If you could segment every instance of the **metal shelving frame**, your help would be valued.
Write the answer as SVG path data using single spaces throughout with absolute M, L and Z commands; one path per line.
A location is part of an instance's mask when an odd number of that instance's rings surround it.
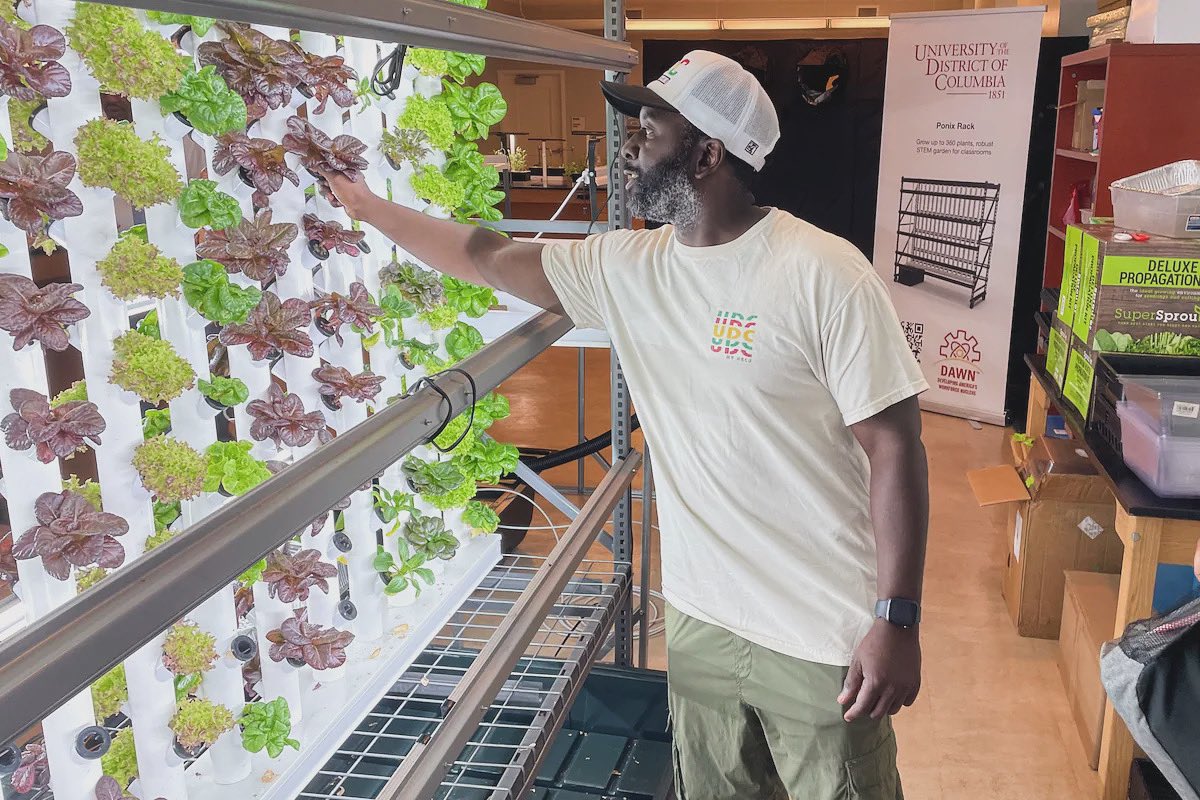
M 952 181 L 904 177 L 901 184 L 894 280 L 905 285 L 915 285 L 930 277 L 970 289 L 969 305 L 972 309 L 986 298 L 1000 188 L 997 183 Z
M 508 558 L 490 574 L 334 757 L 355 755 L 344 748 L 361 734 L 376 742 L 388 738 L 385 728 L 428 704 L 421 692 L 443 690 L 434 729 L 412 742 L 413 756 L 391 767 L 403 766 L 380 797 L 413 798 L 474 796 L 518 797 L 532 781 L 545 747 L 557 731 L 581 683 L 613 631 L 616 664 L 633 664 L 633 626 L 641 622 L 644 667 L 648 591 L 636 613 L 631 603 L 633 533 L 631 481 L 642 459 L 631 447 L 629 390 L 614 352 L 611 364 L 614 465 L 549 558 L 533 569 L 534 561 Z M 10 742 L 267 553 L 428 437 L 443 419 L 466 409 L 471 390 L 489 391 L 571 329 L 569 320 L 543 312 L 459 365 L 475 382 L 456 372 L 436 376 L 437 389 L 427 387 L 385 409 L 258 488 L 238 498 L 0 645 L 0 743 Z M 605 70 L 608 80 L 624 80 L 639 57 L 625 42 L 624 0 L 604 0 L 605 39 L 436 0 L 342 0 L 334 6 L 326 0 L 115 0 L 120 5 L 207 16 L 523 60 Z M 619 172 L 625 120 L 610 108 L 607 121 L 608 163 Z M 611 514 L 613 561 L 579 563 Z M 596 230 L 630 226 L 620 182 L 610 182 L 610 221 Z M 487 732 L 517 729 L 522 731 L 520 742 L 500 749 Z M 649 503 L 644 518 L 642 581 L 648 581 Z M 306 789 L 301 798 L 352 797 L 342 791 L 311 794 Z M 495 785 L 467 785 L 484 775 Z M 450 655 L 467 660 L 452 669 Z M 648 474 L 643 495 L 652 497 Z

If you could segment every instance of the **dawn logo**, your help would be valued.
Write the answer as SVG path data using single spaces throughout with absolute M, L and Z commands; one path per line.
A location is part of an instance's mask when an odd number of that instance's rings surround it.
M 748 363 L 752 360 L 757 321 L 757 315 L 745 315 L 738 312 L 718 310 L 715 318 L 710 346 L 711 352 L 729 359 Z

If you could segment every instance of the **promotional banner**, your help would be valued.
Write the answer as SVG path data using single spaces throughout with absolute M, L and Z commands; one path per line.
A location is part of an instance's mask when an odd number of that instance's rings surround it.
M 1002 425 L 1018 249 L 1025 185 L 1034 87 L 1044 7 L 893 15 L 890 31 L 874 255 L 875 267 L 888 285 L 911 348 L 932 388 L 921 399 L 922 408 Z

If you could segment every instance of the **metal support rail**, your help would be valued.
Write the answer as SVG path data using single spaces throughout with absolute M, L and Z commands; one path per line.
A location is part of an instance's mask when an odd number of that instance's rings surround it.
M 533 62 L 628 72 L 638 61 L 637 52 L 627 44 L 511 16 L 437 0 L 341 0 L 335 3 L 321 0 L 114 0 L 118 5 L 217 18 L 354 37 Z
M 481 397 L 572 329 L 570 320 L 544 311 L 458 365 L 459 372 L 443 373 L 433 379 L 452 403 L 449 411 L 440 392 L 428 386 L 384 409 L 285 470 L 122 569 L 0 645 L 0 743 L 11 741 L 196 606 L 219 586 L 227 584 L 314 519 L 372 479 L 408 451 L 428 440 L 448 413 L 455 416 L 470 406 L 470 374 Z
M 445 720 L 427 742 L 419 742 L 379 794 L 380 800 L 427 800 L 432 797 L 479 725 L 505 681 L 535 635 L 619 500 L 625 495 L 641 461 L 640 453 L 632 452 L 614 466 L 549 556 L 545 566 L 531 582 L 462 680 L 445 701 Z

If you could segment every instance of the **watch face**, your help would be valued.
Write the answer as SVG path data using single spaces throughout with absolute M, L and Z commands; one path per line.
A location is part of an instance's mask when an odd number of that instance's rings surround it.
M 916 624 L 917 609 L 913 604 L 901 601 L 893 601 L 890 607 L 890 621 L 903 627 L 911 627 Z

